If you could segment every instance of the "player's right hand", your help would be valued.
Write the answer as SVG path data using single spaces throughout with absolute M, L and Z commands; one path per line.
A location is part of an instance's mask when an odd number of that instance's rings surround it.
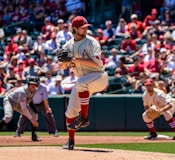
M 31 118 L 31 122 L 34 127 L 38 127 L 39 125 L 39 124 L 36 120 L 32 119 Z

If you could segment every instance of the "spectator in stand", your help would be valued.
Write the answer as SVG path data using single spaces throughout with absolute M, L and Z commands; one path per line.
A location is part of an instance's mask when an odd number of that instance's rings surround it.
M 62 19 L 58 19 L 57 22 L 57 26 L 54 26 L 54 30 L 57 32 L 63 30 L 64 22 L 64 20 Z
M 146 42 L 141 46 L 137 52 L 130 56 L 132 58 L 135 56 L 140 55 L 138 54 L 143 53 L 145 55 L 149 54 L 148 53 L 148 49 L 150 46 L 153 50 L 154 46 L 154 42 L 153 44 L 151 35 L 147 35 L 146 38 Z
M 34 11 L 34 20 L 36 24 L 34 25 L 37 27 L 35 27 L 37 31 L 41 31 L 44 18 L 45 14 L 45 9 L 43 3 L 39 1 L 35 1 L 34 8 L 33 13 Z
M 100 43 L 101 46 L 107 45 L 108 37 L 106 36 L 104 36 L 103 31 L 101 28 L 98 28 L 97 31 L 97 36 L 93 37 Z
M 39 55 L 39 53 L 43 50 L 45 50 L 45 43 L 43 41 L 42 36 L 39 35 L 37 38 L 38 39 L 34 42 L 33 47 L 32 51 L 31 49 L 31 54 L 34 54 Z
M 18 60 L 17 65 L 14 69 L 14 72 L 21 78 L 19 79 L 25 80 L 25 77 L 23 77 L 23 72 L 26 66 L 25 65 L 23 61 L 24 60 Z
M 65 95 L 66 94 L 70 94 L 73 87 L 78 79 L 77 75 L 76 77 L 75 75 L 71 68 L 69 70 L 69 76 L 65 77 L 64 78 L 61 82 L 61 86 L 63 87 Z
M 162 48 L 166 48 L 169 55 L 170 51 L 170 47 L 167 43 L 166 45 L 165 42 L 164 35 L 160 35 L 159 38 L 160 44 L 155 45 L 154 48 L 156 50 L 160 50 Z
M 18 46 L 18 51 L 16 55 L 19 61 L 20 60 L 25 60 L 25 55 L 23 46 Z
M 12 43 L 15 43 L 19 45 L 19 43 L 24 37 L 22 31 L 22 27 L 21 29 L 20 27 L 16 29 L 16 36 L 15 34 L 12 38 Z
M 47 59 L 46 60 L 46 55 L 44 50 L 42 50 L 41 52 L 40 50 L 39 56 L 36 61 L 39 67 L 41 67 L 45 64 Z
M 151 34 L 151 39 L 153 44 L 155 45 L 160 44 L 160 40 L 159 42 L 157 34 L 153 33 L 155 34 Z
M 155 53 L 155 59 L 152 60 L 147 63 L 146 67 L 149 74 L 150 75 L 154 76 L 153 75 L 156 77 L 160 77 L 158 76 L 162 73 L 164 64 L 165 63 L 161 60 L 160 60 L 159 56 L 160 58 L 160 53 Z
M 23 44 L 26 44 L 29 50 L 32 50 L 33 42 L 32 38 L 30 38 L 32 37 L 28 35 L 28 31 L 26 30 L 22 30 L 23 38 L 22 37 Z
M 7 88 L 7 90 L 10 88 L 14 87 L 16 82 L 17 82 L 17 79 L 19 79 L 19 75 L 15 73 L 14 69 L 14 65 L 13 67 L 12 65 L 7 68 L 7 73 L 4 79 L 4 83 L 6 84 Z
M 10 54 L 10 56 L 15 55 L 17 53 L 18 49 L 18 45 L 13 43 L 12 44 L 12 39 L 11 38 L 7 38 L 7 44 L 4 49 L 4 57 L 6 54 Z M 4 58 L 6 58 L 5 56 Z
M 122 36 L 124 37 L 127 30 L 127 23 L 124 18 L 120 18 L 119 22 L 116 28 L 116 34 L 115 32 L 116 37 L 119 36 L 119 37 Z
M 15 11 L 12 15 L 10 19 L 11 22 L 15 23 L 21 21 L 20 7 L 18 6 L 16 6 L 15 9 Z
M 56 36 L 60 43 L 63 42 L 65 43 L 70 40 L 73 36 L 71 32 L 69 31 L 69 27 L 67 23 L 64 23 L 63 28 L 62 30 L 58 31 L 57 35 Z
M 62 78 L 62 76 L 58 75 L 55 77 L 55 80 L 49 84 L 48 83 L 47 91 L 48 89 L 48 94 L 51 95 L 57 95 L 64 94 L 65 93 L 64 89 L 61 84 Z
M 170 47 L 170 51 L 174 45 L 173 38 L 171 34 L 172 33 L 168 31 L 168 33 L 167 31 L 164 35 L 165 40 L 165 44 L 169 45 Z
M 24 22 L 25 22 L 29 21 L 30 16 L 28 12 L 27 13 L 27 9 L 23 6 L 20 6 L 20 20 Z
M 10 62 L 7 66 L 10 66 L 11 65 L 15 67 L 17 66 L 17 63 L 18 59 L 16 55 L 14 55 L 13 57 L 12 55 Z
M 143 24 L 144 26 L 149 28 L 149 27 L 154 25 L 155 20 L 159 19 L 158 18 L 158 13 L 156 8 L 154 8 L 151 10 L 151 14 L 146 16 L 143 22 Z
M 135 40 L 132 40 L 130 35 L 128 32 L 125 36 L 125 38 L 122 42 L 120 51 L 125 54 L 127 54 L 131 51 L 137 51 L 137 46 Z
M 58 74 L 57 73 L 57 71 L 55 66 L 57 65 L 53 62 L 53 57 L 49 55 L 46 57 L 46 63 L 42 66 L 42 70 L 51 70 L 52 71 L 52 75 Z
M 54 26 L 51 22 L 49 17 L 45 17 L 44 21 L 44 25 L 42 26 L 41 33 L 42 37 L 45 39 L 47 35 L 47 28 L 49 28 L 52 30 L 52 26 L 53 28 Z M 48 26 L 49 26 L 50 27 L 48 27 Z
M 169 11 L 172 19 L 173 18 L 175 17 L 175 0 L 164 0 L 162 8 L 160 9 L 161 13 L 161 17 L 163 17 L 163 16 L 166 11 L 166 10 L 170 10 Z
M 6 87 L 2 77 L 0 77 L 0 96 L 4 96 L 6 92 Z
M 60 43 L 58 39 L 56 37 L 56 32 L 52 32 L 51 35 L 51 39 L 47 40 L 45 43 L 45 48 L 46 52 L 54 54 L 56 52 L 59 47 L 60 49 Z
M 113 29 L 113 24 L 111 20 L 107 20 L 105 23 L 106 28 L 103 30 L 103 35 L 107 37 L 108 38 L 108 42 L 111 42 L 114 38 L 115 40 L 115 32 L 116 32 L 114 27 Z
M 148 52 L 144 57 L 144 62 L 147 63 L 152 60 L 154 60 L 155 56 L 154 53 L 154 49 L 152 47 L 148 47 L 147 51 L 148 49 L 147 53 Z
M 23 73 L 23 77 L 27 78 L 31 76 L 40 76 L 42 73 L 42 69 L 37 65 L 35 60 L 31 58 L 29 61 L 29 63 L 30 65 L 24 69 Z
M 132 14 L 130 18 L 131 20 L 132 21 L 128 23 L 127 27 L 127 31 L 130 32 L 130 24 L 131 26 L 134 22 L 136 24 L 138 32 L 139 30 L 141 34 L 145 29 L 145 27 L 142 22 L 138 20 L 138 16 L 136 14 Z
M 45 70 L 44 73 L 45 73 L 46 81 L 46 85 L 48 85 L 54 81 L 54 79 L 52 75 L 52 71 L 50 70 Z
M 140 73 L 144 72 L 143 73 L 145 72 L 144 64 L 139 62 L 139 57 L 137 56 L 133 58 L 133 63 L 130 67 L 129 65 L 128 72 L 129 74 L 130 72 L 130 76 L 135 78 L 136 79 L 139 77 Z
M 119 51 L 117 49 L 113 48 L 110 50 L 111 55 L 108 57 L 108 59 L 107 63 L 106 68 L 114 68 L 118 67 L 119 63 L 119 60 L 121 56 L 119 55 L 118 54 Z
M 135 23 L 131 23 L 133 24 L 130 24 L 130 29 L 129 33 L 131 37 L 131 39 L 135 40 L 136 42 L 141 40 L 142 39 L 142 35 L 140 31 L 137 29 L 137 25 Z
M 168 53 L 166 48 L 161 48 L 160 51 L 160 58 L 159 56 L 160 60 L 164 61 L 164 63 L 168 63 L 167 62 Z
M 127 75 L 128 73 L 128 67 L 125 65 L 126 61 L 126 57 L 125 56 L 121 56 L 119 60 L 119 65 L 115 70 L 115 77 L 120 77 L 124 75 Z
M 166 11 L 165 9 L 165 11 L 161 17 L 161 23 L 163 24 L 164 22 L 165 26 L 166 26 L 170 27 L 173 26 L 173 22 L 170 12 L 171 11 L 167 9 Z
M 4 13 L 0 13 L 0 27 L 2 27 L 6 25 L 6 20 L 5 22 L 3 15 L 4 17 Z M 1 11 L 1 7 L 0 5 L 0 9 Z
M 106 68 L 108 61 L 108 59 L 106 55 L 106 51 L 105 50 L 101 50 L 101 59 L 103 63 L 104 67 L 105 68 Z
M 25 56 L 25 60 L 22 62 L 24 63 L 24 67 L 26 67 L 30 65 L 29 63 L 31 56 L 31 54 L 30 53 L 26 53 Z
M 158 38 L 161 34 L 162 36 L 165 32 L 164 29 L 161 25 L 160 20 L 155 20 L 153 27 L 150 31 L 149 29 L 149 33 L 153 34 L 157 34 Z

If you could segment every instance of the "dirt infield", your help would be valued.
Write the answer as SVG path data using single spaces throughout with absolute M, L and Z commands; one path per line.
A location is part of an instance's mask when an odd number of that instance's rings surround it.
M 98 149 L 94 149 L 80 148 L 75 146 L 75 150 L 71 151 L 64 150 L 59 146 L 43 146 L 46 145 L 61 145 L 67 141 L 67 137 L 65 136 L 56 137 L 48 136 L 40 136 L 42 140 L 41 142 L 32 142 L 30 136 L 24 136 L 16 138 L 12 136 L 0 136 L 0 146 L 2 146 L 0 149 L 0 160 L 29 160 L 33 159 L 52 160 L 109 160 L 134 160 L 138 159 L 145 160 L 175 160 L 175 155 L 173 154 L 153 153 L 136 151 L 116 150 Z M 170 142 L 174 143 L 174 140 L 160 140 L 152 141 L 144 140 L 143 137 L 117 136 L 76 136 L 76 144 L 82 144 L 117 143 L 138 143 L 138 142 L 146 143 L 159 142 L 157 143 L 166 142 Z M 8 147 L 10 146 L 16 146 L 14 147 Z

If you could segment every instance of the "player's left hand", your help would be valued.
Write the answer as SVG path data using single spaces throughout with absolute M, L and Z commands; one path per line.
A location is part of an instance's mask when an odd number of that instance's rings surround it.
M 47 110 L 46 108 L 46 114 L 51 113 L 52 113 L 52 110 L 49 106 Z

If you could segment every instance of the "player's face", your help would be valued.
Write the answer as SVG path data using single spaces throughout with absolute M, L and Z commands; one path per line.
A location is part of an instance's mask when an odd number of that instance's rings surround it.
M 87 33 L 88 27 L 84 27 L 86 28 L 78 28 L 77 33 L 78 36 L 84 38 L 85 37 Z
M 149 84 L 145 85 L 146 90 L 151 93 L 153 92 L 153 84 Z
M 30 84 L 29 87 L 30 92 L 32 92 L 36 90 L 38 86 L 37 84 Z

